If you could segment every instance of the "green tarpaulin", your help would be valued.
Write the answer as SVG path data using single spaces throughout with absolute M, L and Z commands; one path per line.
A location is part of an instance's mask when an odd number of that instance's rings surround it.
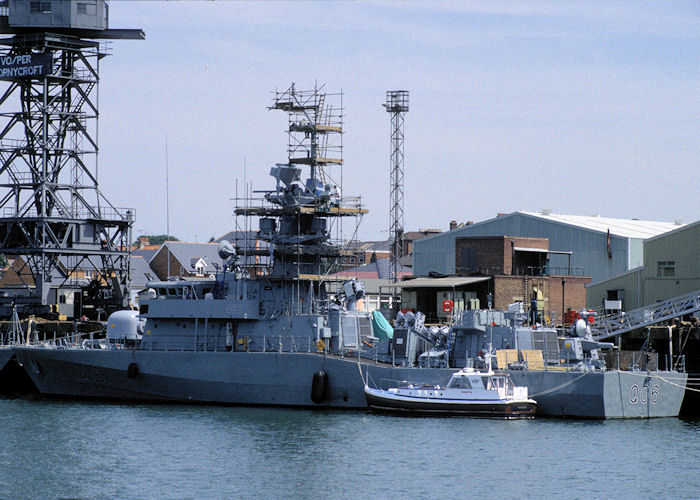
M 372 324 L 373 328 L 374 336 L 381 340 L 392 339 L 393 337 L 393 329 L 389 323 L 383 315 L 378 311 L 372 311 Z

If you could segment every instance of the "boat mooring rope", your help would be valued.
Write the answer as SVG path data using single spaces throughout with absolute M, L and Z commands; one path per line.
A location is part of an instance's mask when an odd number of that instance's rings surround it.
M 358 360 L 357 364 L 360 376 L 364 386 L 367 387 L 367 379 L 366 381 L 362 373 L 361 366 L 361 364 Z M 369 377 L 369 373 L 367 377 L 368 379 Z
M 559 385 L 538 393 L 529 395 L 529 397 L 534 398 L 534 397 L 548 394 L 554 392 L 574 383 L 575 382 L 589 374 L 591 372 L 584 372 L 583 374 L 576 378 Z
M 651 377 L 655 377 L 669 384 L 689 391 L 696 392 L 700 393 L 700 389 L 692 388 L 687 386 L 687 384 L 683 385 L 675 383 L 670 380 L 664 378 L 657 374 L 652 374 L 646 375 L 638 374 L 638 376 Z

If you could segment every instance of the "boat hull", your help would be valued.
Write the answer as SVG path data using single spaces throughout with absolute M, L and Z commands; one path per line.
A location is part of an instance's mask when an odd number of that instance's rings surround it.
M 60 349 L 30 347 L 14 347 L 17 358 L 41 393 L 74 397 L 148 401 L 163 401 L 250 405 L 268 405 L 335 408 L 368 408 L 364 392 L 365 381 L 372 387 L 389 388 L 388 381 L 423 382 L 445 386 L 456 369 L 406 368 L 314 353 L 232 352 Z M 537 401 L 537 415 L 582 418 L 640 418 L 677 416 L 683 399 L 687 375 L 673 372 L 589 372 L 525 371 L 507 370 L 516 386 L 527 386 L 531 398 Z M 327 389 L 318 404 L 311 399 L 314 374 L 322 370 L 327 374 Z M 130 364 L 136 364 L 134 376 L 129 376 Z
M 488 401 L 449 401 L 426 398 L 397 397 L 387 391 L 365 388 L 365 394 L 368 406 L 373 411 L 400 414 L 407 414 L 433 416 L 459 416 L 484 417 L 514 419 L 519 418 L 534 418 L 537 404 L 533 401 L 504 401 L 500 400 Z

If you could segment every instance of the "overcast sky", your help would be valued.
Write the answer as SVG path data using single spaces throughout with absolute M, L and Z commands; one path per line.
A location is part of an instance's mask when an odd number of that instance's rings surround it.
M 207 241 L 234 228 L 233 199 L 238 178 L 241 191 L 246 157 L 246 176 L 256 190 L 270 188 L 269 167 L 286 160 L 286 115 L 268 109 L 272 91 L 296 82 L 297 88 L 312 88 L 317 81 L 331 91 L 343 90 L 345 111 L 343 194 L 361 195 L 370 211 L 359 228 L 361 239 L 386 239 L 389 225 L 390 117 L 382 107 L 387 89 L 409 89 L 411 106 L 405 121 L 405 229 L 447 228 L 450 221 L 482 221 L 502 212 L 549 209 L 566 214 L 690 222 L 700 217 L 700 2 L 583 2 L 545 1 L 489 2 L 368 2 L 110 1 L 110 28 L 143 28 L 146 41 L 114 41 L 111 56 L 101 61 L 100 108 L 100 186 L 114 205 L 136 209 L 135 233 L 165 233 L 165 136 L 169 142 L 170 232 L 181 239 Z

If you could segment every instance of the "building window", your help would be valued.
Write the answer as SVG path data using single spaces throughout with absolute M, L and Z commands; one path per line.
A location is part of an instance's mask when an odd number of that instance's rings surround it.
M 86 15 L 95 16 L 97 12 L 96 7 L 96 2 L 78 2 L 77 5 L 77 13 Z
M 671 277 L 675 276 L 675 261 L 658 261 L 657 264 L 657 277 Z
M 46 14 L 51 14 L 51 1 L 31 1 L 30 4 L 30 13 L 35 14 L 39 13 Z

